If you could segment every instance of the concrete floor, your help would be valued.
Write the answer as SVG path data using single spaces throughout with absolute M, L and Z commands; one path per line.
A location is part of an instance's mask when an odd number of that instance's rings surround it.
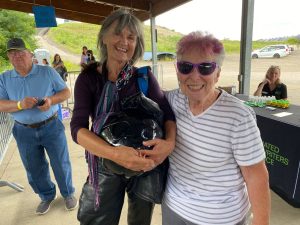
M 24 186 L 24 192 L 18 192 L 8 186 L 0 187 L 0 225 L 71 225 L 79 224 L 76 218 L 77 210 L 69 212 L 64 209 L 64 202 L 60 194 L 51 207 L 50 211 L 46 215 L 40 216 L 35 215 L 35 210 L 40 201 L 37 195 L 32 190 L 27 181 L 26 174 L 20 159 L 16 143 L 13 139 L 9 146 L 7 153 L 0 167 L 0 180 L 14 182 Z M 65 119 L 64 123 L 66 127 L 66 133 L 68 140 L 73 171 L 73 179 L 76 190 L 76 197 L 78 198 L 80 194 L 82 186 L 85 181 L 87 173 L 87 167 L 85 161 L 83 149 L 72 141 L 70 134 L 69 121 Z M 271 225 L 300 225 L 300 209 L 292 207 L 274 193 L 272 191 L 272 204 Z M 161 225 L 161 213 L 159 204 L 155 208 L 152 225 Z M 127 207 L 125 204 L 121 218 L 120 225 L 126 225 L 126 211 Z

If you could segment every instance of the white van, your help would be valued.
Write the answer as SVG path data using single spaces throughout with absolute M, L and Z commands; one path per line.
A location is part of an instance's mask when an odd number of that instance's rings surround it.
M 49 64 L 50 65 L 51 65 L 50 58 L 50 52 L 46 49 L 37 49 L 35 50 L 34 51 L 34 58 L 36 58 L 38 62 L 39 65 L 44 65 L 43 63 L 43 59 L 47 59 L 47 60 Z
M 264 47 L 264 48 L 253 51 L 251 55 L 253 59 L 260 58 L 280 58 L 286 56 L 290 54 L 290 51 L 287 45 L 282 44 L 279 44 L 275 45 L 271 45 Z

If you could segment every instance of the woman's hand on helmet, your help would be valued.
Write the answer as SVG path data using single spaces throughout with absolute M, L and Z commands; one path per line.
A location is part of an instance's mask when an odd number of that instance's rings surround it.
M 152 159 L 155 162 L 156 166 L 162 163 L 174 149 L 174 144 L 173 142 L 162 139 L 152 139 L 154 140 L 145 141 L 143 142 L 144 146 L 150 147 L 150 146 L 154 148 L 151 150 L 141 150 L 139 151 L 141 155 L 148 159 Z
M 114 156 L 112 160 L 118 164 L 128 169 L 130 169 L 134 171 L 144 171 L 144 172 L 152 170 L 155 166 L 155 164 L 153 160 L 149 158 L 141 157 L 137 150 L 131 147 L 123 146 L 120 146 L 115 148 Z

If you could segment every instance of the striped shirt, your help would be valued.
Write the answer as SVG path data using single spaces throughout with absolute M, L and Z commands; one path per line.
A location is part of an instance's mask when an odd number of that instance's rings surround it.
M 193 223 L 203 225 L 232 225 L 241 221 L 248 211 L 250 207 L 246 186 L 242 175 L 239 166 L 249 166 L 260 162 L 265 159 L 265 154 L 259 130 L 256 123 L 256 119 L 254 111 L 236 98 L 223 91 L 217 100 L 204 112 L 195 117 L 189 109 L 187 98 L 178 89 L 166 93 L 168 99 L 176 117 L 177 123 L 177 132 L 176 145 L 174 150 L 170 157 L 170 164 L 168 180 L 165 194 L 164 201 L 173 211 L 182 217 Z

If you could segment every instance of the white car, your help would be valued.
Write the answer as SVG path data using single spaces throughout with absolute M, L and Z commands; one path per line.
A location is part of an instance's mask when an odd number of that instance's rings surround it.
M 267 46 L 261 49 L 256 50 L 252 52 L 251 56 L 253 57 L 251 58 L 278 58 L 286 56 L 290 54 L 290 51 L 288 46 L 286 45 L 269 45 L 271 46 Z

